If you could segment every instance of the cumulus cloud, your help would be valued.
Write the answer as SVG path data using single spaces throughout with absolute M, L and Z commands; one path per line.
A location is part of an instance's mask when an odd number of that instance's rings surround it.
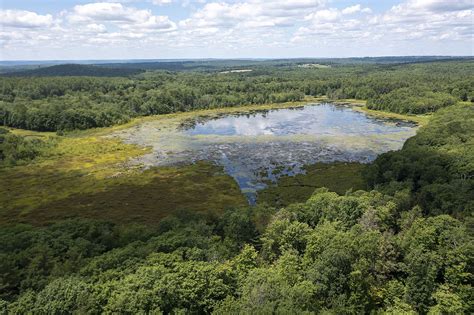
M 0 44 L 2 55 L 6 52 L 16 56 L 24 51 L 38 51 L 38 49 L 54 49 L 54 52 L 61 51 L 75 47 L 80 50 L 86 47 L 106 47 L 112 45 L 123 48 L 131 45 L 137 49 L 148 42 L 167 38 L 166 33 L 176 30 L 176 23 L 170 20 L 167 16 L 153 14 L 151 10 L 145 9 L 139 9 L 127 4 L 116 2 L 98 2 L 81 5 L 77 5 L 69 9 L 59 12 L 54 16 L 50 14 L 43 15 L 33 12 L 14 10 L 6 10 L 0 11 Z
M 327 22 L 334 21 L 338 20 L 341 16 L 341 12 L 339 10 L 335 9 L 324 9 L 326 10 L 321 10 L 314 12 L 310 14 L 305 17 L 305 20 L 314 22 L 315 24 L 321 22 Z
M 80 23 L 84 22 L 99 23 L 103 22 L 115 23 L 119 28 L 132 29 L 153 30 L 157 31 L 162 30 L 172 30 L 176 28 L 176 24 L 170 20 L 167 16 L 154 16 L 150 10 L 142 10 L 131 7 L 124 6 L 123 4 L 119 3 L 99 2 L 101 3 L 93 3 L 82 5 L 76 5 L 68 18 L 71 23 Z
M 372 10 L 369 8 L 362 8 L 360 4 L 357 4 L 352 6 L 344 8 L 342 11 L 342 14 L 347 15 L 357 13 L 359 12 L 364 13 L 372 13 Z
M 91 21 L 127 21 L 131 22 L 143 19 L 149 14 L 145 11 L 136 10 L 132 8 L 128 8 L 124 6 L 120 3 L 114 3 L 103 2 L 99 3 L 92 3 L 84 5 L 75 5 L 73 12 L 69 17 L 70 20 L 74 22 Z
M 0 20 L 1 25 L 5 27 L 27 28 L 50 27 L 53 23 L 53 18 L 51 14 L 44 15 L 40 15 L 34 12 L 19 10 L 0 10 Z
M 420 10 L 425 10 L 435 12 L 448 12 L 455 11 L 472 9 L 474 6 L 474 2 L 471 0 L 453 0 L 449 1 L 443 0 L 411 0 L 401 5 L 409 9 Z
M 472 1 L 412 0 L 408 0 L 392 7 L 386 12 L 379 14 L 373 14 L 371 8 L 363 8 L 358 4 L 340 10 L 332 8 L 314 11 L 304 18 L 309 24 L 300 27 L 294 35 L 293 42 L 306 41 L 312 38 L 324 36 L 324 40 L 343 40 L 352 39 L 361 41 L 366 40 L 375 42 L 381 39 L 396 41 L 409 41 L 418 39 L 441 40 L 472 40 L 473 31 L 472 24 L 474 19 Z M 352 16 L 357 13 L 357 17 Z
M 294 25 L 296 21 L 295 17 L 302 15 L 305 10 L 322 6 L 327 1 L 321 0 L 288 0 L 284 1 L 280 0 L 271 1 L 259 0 L 252 0 L 248 1 L 234 3 L 218 2 L 213 2 L 205 4 L 203 8 L 194 13 L 191 17 L 180 22 L 181 26 L 186 28 L 202 28 L 205 30 L 210 27 L 239 28 L 278 27 L 286 27 Z
M 361 11 L 361 7 L 360 4 L 356 4 L 358 5 L 354 5 L 346 8 L 342 10 L 342 14 L 351 14 Z
M 394 6 L 387 12 L 375 18 L 374 22 L 380 24 L 381 30 L 385 30 L 387 33 L 391 30 L 395 30 L 399 37 L 407 36 L 409 40 L 413 33 L 418 34 L 420 38 L 425 37 L 435 40 L 446 39 L 454 40 L 467 39 L 472 41 L 473 29 L 472 27 L 474 19 L 473 10 L 474 6 L 471 1 L 453 1 L 447 6 L 445 1 L 431 0 L 411 0 L 404 3 Z
M 102 24 L 90 23 L 92 24 L 89 24 L 85 27 L 87 31 L 89 31 L 95 33 L 103 33 L 107 31 L 106 26 Z
M 153 0 L 152 3 L 156 5 L 160 5 L 158 6 L 170 4 L 174 1 L 172 0 Z
M 374 49 L 407 42 L 411 44 L 426 41 L 447 43 L 457 41 L 464 47 L 470 43 L 472 53 L 473 19 L 473 0 L 403 0 L 384 12 L 358 4 L 340 8 L 334 7 L 335 2 L 327 0 L 143 0 L 139 9 L 139 0 L 102 0 L 97 2 L 76 5 L 54 14 L 40 14 L 36 12 L 17 10 L 0 10 L 0 46 L 22 50 L 43 47 L 106 47 L 110 45 L 132 49 L 148 49 L 153 52 L 156 47 L 174 52 L 193 51 L 197 52 L 212 51 L 258 54 L 264 55 L 293 49 L 295 56 L 308 49 L 310 54 L 316 48 L 353 46 Z M 178 3 L 186 13 L 185 17 L 175 21 L 161 13 L 177 7 Z M 149 5 L 147 10 L 142 5 Z

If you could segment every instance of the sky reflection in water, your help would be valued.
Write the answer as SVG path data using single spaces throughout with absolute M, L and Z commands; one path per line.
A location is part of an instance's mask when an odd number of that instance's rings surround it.
M 371 118 L 362 113 L 356 112 L 347 107 L 327 104 L 316 106 L 308 106 L 289 109 L 283 109 L 244 115 L 232 115 L 198 123 L 194 127 L 185 131 L 189 135 L 215 135 L 238 136 L 253 136 L 268 135 L 281 136 L 298 134 L 309 135 L 330 135 L 334 136 L 355 135 L 363 134 L 367 135 L 400 132 L 400 128 L 411 128 L 406 124 L 390 124 L 383 120 Z
M 265 187 L 268 182 L 275 182 L 281 175 L 293 175 L 304 172 L 303 166 L 312 163 L 340 161 L 369 163 L 381 153 L 401 148 L 406 139 L 414 135 L 416 130 L 412 124 L 376 119 L 347 107 L 330 104 L 319 104 L 290 109 L 284 109 L 248 114 L 234 114 L 211 119 L 203 117 L 184 123 L 184 127 L 167 131 L 162 129 L 159 121 L 146 122 L 133 129 L 129 129 L 119 134 L 126 142 L 153 147 L 153 153 L 145 156 L 136 162 L 149 166 L 155 166 L 191 163 L 200 160 L 208 160 L 224 167 L 225 172 L 234 178 L 252 205 L 256 199 L 256 191 Z

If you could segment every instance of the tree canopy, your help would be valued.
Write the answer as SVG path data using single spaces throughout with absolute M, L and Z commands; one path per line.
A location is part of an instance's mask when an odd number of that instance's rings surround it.
M 335 65 L 329 68 L 315 69 L 300 68 L 295 65 L 282 67 L 254 66 L 244 73 L 198 72 L 177 72 L 155 71 L 129 77 L 115 78 L 85 77 L 38 77 L 0 78 L 0 124 L 11 127 L 42 131 L 85 129 L 123 123 L 133 117 L 239 105 L 301 101 L 306 96 L 326 96 L 332 99 L 355 99 L 368 100 L 368 108 L 403 113 L 419 114 L 432 112 L 460 101 L 474 101 L 474 63 L 466 61 L 449 61 L 443 62 L 400 65 L 385 64 L 379 65 L 368 64 L 358 65 Z

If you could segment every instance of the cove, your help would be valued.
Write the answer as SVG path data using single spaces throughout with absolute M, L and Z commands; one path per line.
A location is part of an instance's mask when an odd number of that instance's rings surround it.
M 347 106 L 326 103 L 313 104 L 292 108 L 247 112 L 228 113 L 224 115 L 201 116 L 197 115 L 175 120 L 171 123 L 163 119 L 144 122 L 136 126 L 117 133 L 125 142 L 152 147 L 152 152 L 132 162 L 146 167 L 188 164 L 203 160 L 212 162 L 223 167 L 226 173 L 233 177 L 252 205 L 256 202 L 257 192 L 276 182 L 283 175 L 291 176 L 305 172 L 304 166 L 315 163 L 344 162 L 370 163 L 381 153 L 400 149 L 406 140 L 415 134 L 417 128 L 414 124 L 401 121 L 374 118 Z

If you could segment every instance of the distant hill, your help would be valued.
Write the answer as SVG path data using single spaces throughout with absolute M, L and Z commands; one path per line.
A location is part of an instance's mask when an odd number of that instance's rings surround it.
M 52 61 L 48 64 L 44 61 L 34 65 L 34 61 L 17 63 L 13 62 L 0 62 L 0 76 L 87 76 L 106 77 L 129 76 L 141 73 L 147 70 L 154 71 L 158 70 L 179 72 L 184 71 L 202 71 L 209 72 L 238 70 L 244 68 L 286 67 L 302 66 L 312 64 L 325 66 L 363 65 L 367 64 L 378 65 L 392 65 L 414 63 L 453 61 L 472 61 L 474 57 L 468 56 L 464 57 L 442 56 L 389 56 L 385 57 L 343 58 L 298 58 L 276 59 L 205 59 L 183 60 L 121 60 L 99 61 L 77 61 L 65 64 L 54 64 L 61 61 Z
M 131 69 L 129 68 L 120 68 L 101 66 L 73 64 L 65 64 L 61 65 L 57 65 L 45 67 L 42 67 L 30 70 L 26 70 L 4 73 L 3 76 L 16 77 L 26 77 L 71 76 L 83 76 L 106 77 L 113 77 L 128 76 L 138 74 L 144 72 L 144 70 L 136 68 Z
M 238 60 L 227 59 L 223 60 L 194 60 L 172 61 L 162 61 L 140 62 L 126 62 L 102 64 L 96 64 L 99 66 L 108 66 L 116 68 L 131 69 L 161 70 L 170 71 L 207 71 L 220 70 L 235 67 L 266 65 L 273 62 L 272 61 L 264 60 Z
M 169 71 L 216 71 L 229 70 L 244 67 L 269 66 L 276 67 L 284 67 L 307 64 L 334 65 L 339 65 L 380 64 L 402 64 L 413 63 L 436 62 L 459 60 L 473 60 L 472 57 L 433 56 L 432 56 L 390 56 L 386 57 L 341 58 L 298 58 L 276 59 L 214 59 L 178 60 L 172 61 L 168 60 L 158 61 L 141 61 L 98 63 L 95 65 L 126 69 L 166 70 Z

